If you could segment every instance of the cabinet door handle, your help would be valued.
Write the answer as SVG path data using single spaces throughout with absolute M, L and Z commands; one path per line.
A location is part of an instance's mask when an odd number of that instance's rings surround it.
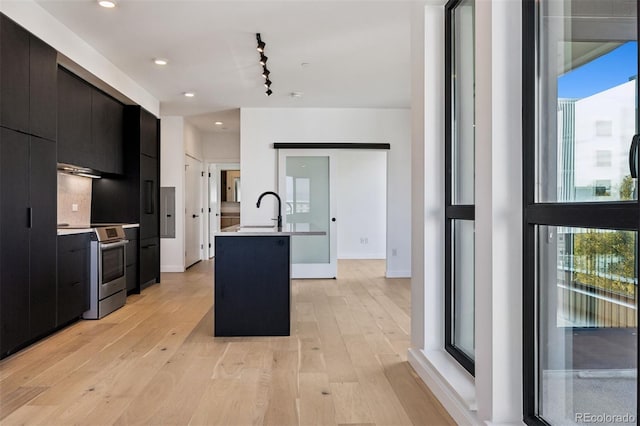
M 154 214 L 155 207 L 154 186 L 154 180 L 145 180 L 145 192 L 144 196 L 145 200 L 145 214 Z
M 640 140 L 640 135 L 637 134 L 633 136 L 629 152 L 629 162 L 630 174 L 632 178 L 638 178 L 638 155 L 637 157 L 638 149 L 638 144 Z
M 28 228 L 32 228 L 33 222 L 33 214 L 32 209 L 33 208 L 29 207 L 27 209 L 27 226 Z
M 82 283 L 80 282 L 75 282 L 71 284 L 71 287 L 74 287 Z

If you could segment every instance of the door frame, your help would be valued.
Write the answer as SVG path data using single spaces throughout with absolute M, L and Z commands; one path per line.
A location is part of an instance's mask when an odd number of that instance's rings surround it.
M 196 197 L 200 211 L 201 209 L 200 218 L 202 219 L 203 212 L 202 199 L 202 192 L 204 173 L 203 169 L 204 163 L 203 161 L 185 152 L 185 157 L 184 196 L 184 206 L 185 214 L 183 227 L 184 237 L 184 261 L 185 269 L 187 269 L 203 259 L 204 252 L 203 233 L 204 225 L 202 220 L 200 220 L 199 228 L 196 233 L 200 247 L 197 261 L 189 265 L 187 263 L 187 226 L 188 214 L 187 210 L 188 206 L 187 197 L 187 177 L 188 169 L 187 158 L 191 159 L 199 164 L 200 180 L 198 187 L 198 193 Z
M 316 278 L 337 278 L 337 225 L 339 218 L 336 222 L 337 205 L 336 192 L 335 187 L 337 178 L 335 152 L 329 149 L 299 149 L 279 148 L 277 158 L 277 182 L 278 192 L 283 198 L 283 227 L 286 226 L 286 157 L 291 156 L 314 157 L 327 157 L 329 162 L 329 216 L 330 218 L 328 226 L 329 232 L 328 236 L 329 240 L 329 263 L 315 264 L 291 264 L 291 277 L 295 279 Z M 295 235 L 290 238 L 296 238 Z
M 219 187 L 220 183 L 220 173 L 224 170 L 239 170 L 242 177 L 242 172 L 240 168 L 240 163 L 217 163 L 207 162 L 206 167 L 208 175 L 204 185 L 206 189 L 205 193 L 204 202 L 207 206 L 207 210 L 211 207 L 210 186 L 210 174 L 215 172 L 215 183 L 218 187 L 216 194 L 216 212 L 207 212 L 206 226 L 204 228 L 203 241 L 205 241 L 205 252 L 208 258 L 212 258 L 215 257 L 215 245 L 211 230 L 211 214 L 215 214 L 215 217 L 218 223 L 217 229 L 220 230 L 220 214 L 221 192 Z

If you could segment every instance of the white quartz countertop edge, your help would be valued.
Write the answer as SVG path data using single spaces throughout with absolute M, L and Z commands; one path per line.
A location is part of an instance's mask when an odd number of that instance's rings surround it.
M 57 228 L 57 236 L 66 235 L 70 235 L 86 233 L 95 232 L 95 228 L 87 227 L 89 228 L 71 228 L 67 229 L 63 228 Z M 137 223 L 133 224 L 127 224 L 121 225 L 125 229 L 134 228 L 138 228 L 140 225 Z

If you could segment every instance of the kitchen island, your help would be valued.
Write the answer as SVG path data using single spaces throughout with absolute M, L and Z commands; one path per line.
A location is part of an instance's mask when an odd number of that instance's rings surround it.
M 291 282 L 291 247 L 290 236 L 295 235 L 327 235 L 324 231 L 310 231 L 298 232 L 291 230 L 279 231 L 275 228 L 259 227 L 242 227 L 233 232 L 219 232 L 215 237 L 214 336 L 290 336 Z

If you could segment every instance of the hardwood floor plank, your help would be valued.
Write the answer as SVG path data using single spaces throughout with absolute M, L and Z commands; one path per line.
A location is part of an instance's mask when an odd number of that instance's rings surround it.
M 309 424 L 338 425 L 410 425 L 452 424 L 447 413 L 405 362 L 409 339 L 410 280 L 388 280 L 384 278 L 384 261 L 374 260 L 339 261 L 338 280 L 292 280 L 292 335 L 283 337 L 253 337 L 213 338 L 213 261 L 200 262 L 185 273 L 162 274 L 162 282 L 128 298 L 125 306 L 101 320 L 79 322 L 0 362 L 0 422 L 4 425 L 65 425 L 69 424 L 140 425 L 247 425 L 300 426 Z

